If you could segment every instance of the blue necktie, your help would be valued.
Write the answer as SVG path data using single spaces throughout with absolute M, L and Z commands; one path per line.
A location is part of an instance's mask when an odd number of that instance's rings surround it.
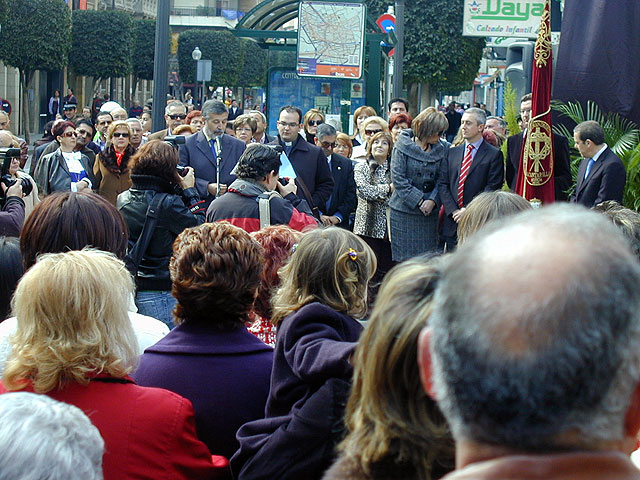
M 215 139 L 211 139 L 210 142 L 210 144 L 212 152 L 214 159 L 217 159 L 216 151 L 215 146 Z
M 590 158 L 585 171 L 584 179 L 586 179 L 588 176 L 592 167 L 595 162 L 593 158 Z

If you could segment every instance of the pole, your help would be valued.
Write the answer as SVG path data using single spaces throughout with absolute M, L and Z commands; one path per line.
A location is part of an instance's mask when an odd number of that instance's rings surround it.
M 166 104 L 166 98 L 168 87 L 168 70 L 169 36 L 169 1 L 157 1 L 156 35 L 154 59 L 154 73 L 153 104 L 152 121 L 153 127 L 156 131 L 161 129 L 164 125 L 164 112 Z
M 395 5 L 395 10 L 396 22 L 395 31 L 397 39 L 397 44 L 395 45 L 394 56 L 393 93 L 393 97 L 402 97 L 403 85 L 403 66 L 404 44 L 404 14 L 405 0 L 396 0 Z

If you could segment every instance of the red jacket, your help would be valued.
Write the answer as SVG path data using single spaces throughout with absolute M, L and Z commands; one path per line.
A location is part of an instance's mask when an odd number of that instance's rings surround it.
M 63 389 L 46 393 L 53 399 L 74 405 L 84 411 L 98 429 L 105 442 L 105 453 L 103 459 L 104 480 L 139 479 L 199 479 L 228 478 L 228 462 L 222 457 L 214 457 L 215 466 L 207 448 L 196 436 L 193 408 L 190 401 L 178 395 L 163 389 L 137 386 L 130 377 L 120 378 L 99 375 L 86 386 L 71 382 Z M 0 393 L 7 393 L 7 389 L 0 382 Z M 34 392 L 31 385 L 22 391 Z

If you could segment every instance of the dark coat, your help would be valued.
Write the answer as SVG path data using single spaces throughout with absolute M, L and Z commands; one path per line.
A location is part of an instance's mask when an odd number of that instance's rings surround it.
M 333 310 L 319 303 L 311 303 L 284 319 L 278 328 L 270 390 L 264 418 L 244 425 L 238 432 L 237 437 L 240 443 L 240 449 L 232 459 L 232 470 L 238 479 L 320 479 L 335 457 L 335 445 L 342 437 L 344 408 L 349 392 L 352 370 L 349 360 L 362 330 L 361 324 L 351 317 Z
M 176 394 L 165 390 L 138 386 L 128 377 L 118 379 L 102 375 L 93 379 L 85 386 L 78 383 L 69 383 L 62 389 L 48 392 L 47 396 L 59 401 L 74 405 L 83 411 L 99 431 L 105 443 L 103 466 L 105 480 L 114 480 L 140 478 L 167 479 L 198 479 L 227 478 L 217 476 L 208 449 L 196 436 L 193 409 L 190 402 Z M 5 387 L 0 383 L 0 393 L 7 393 Z M 33 392 L 32 386 L 28 386 L 24 391 Z
M 156 193 L 170 193 L 160 206 L 157 225 L 148 247 L 141 260 L 136 282 L 140 290 L 154 290 L 167 291 L 171 290 L 171 280 L 169 274 L 169 261 L 173 252 L 172 248 L 174 240 L 186 228 L 196 226 L 204 222 L 204 211 L 197 193 L 194 188 L 178 189 L 158 177 L 142 175 L 130 175 L 133 183 L 131 188 L 118 196 L 116 206 L 123 216 L 128 227 L 129 233 L 129 250 L 133 247 L 140 237 L 146 218 L 147 209 Z
M 139 385 L 164 388 L 191 400 L 195 411 L 198 436 L 209 448 L 212 453 L 230 458 L 237 449 L 236 432 L 244 423 L 263 418 L 268 395 L 273 356 L 273 350 L 241 326 L 234 330 L 222 330 L 216 326 L 216 318 L 209 318 L 199 322 L 189 321 L 178 326 L 156 344 L 146 349 L 133 376 Z
M 52 153 L 40 158 L 38 167 L 36 170 L 34 179 L 38 185 L 38 189 L 45 195 L 58 191 L 70 191 L 71 187 L 71 179 L 69 170 L 62 154 L 62 152 L 59 148 Z M 80 161 L 89 179 L 92 183 L 92 190 L 98 187 L 93 171 L 93 166 L 87 156 L 82 153 Z
M 6 199 L 0 215 L 0 236 L 15 237 L 19 237 L 20 232 L 25 220 L 25 204 L 23 200 L 16 196 L 11 196 Z
M 323 213 L 330 216 L 335 215 L 339 213 L 343 220 L 337 226 L 344 228 L 349 228 L 349 216 L 355 212 L 357 202 L 353 162 L 349 159 L 334 152 L 331 156 L 331 171 L 334 183 L 333 191 L 328 208 L 319 208 Z
M 588 159 L 583 159 L 578 169 L 575 197 L 576 202 L 590 208 L 606 200 L 613 200 L 622 203 L 624 189 L 626 181 L 626 174 L 624 166 L 619 157 L 608 146 L 593 165 L 586 180 L 584 177 L 588 163 Z
M 185 144 L 180 146 L 180 164 L 184 166 L 190 166 L 195 169 L 196 187 L 200 196 L 205 202 L 205 210 L 215 197 L 209 194 L 207 188 L 209 183 L 216 183 L 217 177 L 217 164 L 209 142 L 202 130 L 196 134 L 186 138 Z M 229 186 L 237 177 L 231 173 L 246 147 L 245 143 L 224 133 L 221 137 L 222 160 L 220 167 L 220 183 Z
M 241 179 L 237 179 L 229 187 L 228 193 L 212 201 L 207 211 L 206 218 L 208 222 L 227 221 L 249 232 L 260 231 L 260 217 L 258 196 L 267 191 L 255 183 Z M 275 195 L 269 200 L 271 225 L 287 225 L 295 230 L 301 231 L 310 226 L 317 226 L 318 223 L 309 208 L 306 201 L 291 193 L 284 198 L 279 195 Z
M 235 107 L 235 111 L 234 112 L 234 107 L 229 107 L 228 112 L 228 121 L 232 121 L 236 119 L 239 116 L 244 114 L 244 112 L 243 108 L 239 107 Z
M 288 156 L 291 163 L 297 174 L 296 184 L 298 185 L 298 190 L 297 195 L 305 199 L 312 209 L 316 207 L 320 209 L 325 206 L 331 195 L 333 190 L 333 178 L 327 162 L 326 157 L 322 149 L 305 141 L 302 137 L 298 137 L 295 142 Z M 299 178 L 304 182 L 312 198 L 308 198 L 300 186 Z M 284 149 L 284 144 L 278 136 L 272 144 L 280 144 Z
M 465 183 L 463 202 L 467 206 L 473 198 L 484 191 L 492 191 L 501 189 L 504 182 L 504 165 L 501 151 L 484 141 L 480 145 L 469 170 Z M 439 184 L 439 192 L 441 201 L 444 206 L 446 215 L 443 223 L 442 234 L 451 237 L 455 236 L 457 231 L 457 224 L 452 217 L 452 213 L 460 208 L 457 202 L 458 181 L 465 148 L 465 144 L 447 150 L 441 165 Z
M 568 200 L 567 190 L 571 187 L 573 181 L 570 168 L 570 163 L 569 146 L 567 138 L 562 135 L 553 133 L 554 168 L 553 168 L 555 199 L 559 201 L 564 201 Z M 519 169 L 521 162 L 521 153 L 523 138 L 523 133 L 508 137 L 507 144 L 506 179 L 507 183 L 512 191 L 515 190 Z

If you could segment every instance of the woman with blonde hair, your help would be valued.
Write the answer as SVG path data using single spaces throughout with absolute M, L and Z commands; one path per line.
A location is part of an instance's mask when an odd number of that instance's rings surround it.
M 370 116 L 361 122 L 360 127 L 360 132 L 362 140 L 361 144 L 353 148 L 351 159 L 357 161 L 365 161 L 367 158 L 367 147 L 371 137 L 378 133 L 386 133 L 390 134 L 389 125 L 387 121 L 380 117 L 376 116 Z
M 353 150 L 353 146 L 352 141 L 348 135 L 338 131 L 336 139 L 336 145 L 334 148 L 334 153 L 341 155 L 346 158 L 351 158 Z
M 498 191 L 484 192 L 475 197 L 469 204 L 465 210 L 461 218 L 457 228 L 458 240 L 458 245 L 463 244 L 473 234 L 480 229 L 491 220 L 518 213 L 532 208 L 530 202 L 518 195 L 511 192 L 503 191 Z
M 257 130 L 257 123 L 254 117 L 248 114 L 244 114 L 237 117 L 233 122 L 233 127 L 236 138 L 243 141 L 247 145 L 253 141 L 253 137 Z
M 353 130 L 352 143 L 354 147 L 360 145 L 364 142 L 363 138 L 361 137 L 360 128 L 363 121 L 367 118 L 371 116 L 377 116 L 377 113 L 374 108 L 369 106 L 363 105 L 356 109 L 353 115 Z
M 325 123 L 326 119 L 325 115 L 320 109 L 312 108 L 305 113 L 303 120 L 303 124 L 305 135 L 305 140 L 315 146 L 315 140 L 314 140 L 317 128 L 321 124 Z
M 362 329 L 356 318 L 362 318 L 367 310 L 367 285 L 376 267 L 376 257 L 366 243 L 349 231 L 336 227 L 312 230 L 303 236 L 290 260 L 280 271 L 282 283 L 274 297 L 272 321 L 278 328 L 270 390 L 264 418 L 244 425 L 237 434 L 241 449 L 232 458 L 232 467 L 238 479 L 265 478 L 292 479 L 318 479 L 332 462 L 335 446 L 341 438 L 343 409 L 349 391 L 352 368 L 349 360 Z
M 437 257 L 429 261 L 418 257 L 393 268 L 383 282 L 370 319 L 353 356 L 354 374 L 352 391 L 347 405 L 346 420 L 348 434 L 339 447 L 340 457 L 325 476 L 325 480 L 342 479 L 390 480 L 401 479 L 429 480 L 439 478 L 454 468 L 454 453 L 453 442 L 445 420 L 434 401 L 426 395 L 421 385 L 417 360 L 418 337 L 428 318 L 442 259 Z
M 440 165 L 447 152 L 440 139 L 448 127 L 448 121 L 444 114 L 438 111 L 432 106 L 421 112 L 413 121 L 411 130 L 403 130 L 399 136 L 391 157 L 391 169 L 394 191 L 390 201 L 390 218 L 392 257 L 397 262 L 437 249 L 437 236 L 438 214 L 441 203 L 438 188 Z
M 389 160 L 392 152 L 392 140 L 389 132 L 379 132 L 371 137 L 367 145 L 367 161 L 357 164 L 354 168 L 354 178 L 356 186 L 357 202 L 353 232 L 361 237 L 374 251 L 378 261 L 378 270 L 375 277 L 374 284 L 380 282 L 392 265 L 391 247 L 388 233 L 387 212 L 389 201 L 394 189 L 391 177 Z
M 13 351 L 3 374 L 0 392 L 23 391 L 39 393 L 76 406 L 87 414 L 104 439 L 106 452 L 103 461 L 104 479 L 141 478 L 211 478 L 214 468 L 208 448 L 196 437 L 192 406 L 189 401 L 167 391 L 137 386 L 128 375 L 134 368 L 138 355 L 136 339 L 127 314 L 129 299 L 133 290 L 133 281 L 123 262 L 110 253 L 92 250 L 42 255 L 38 262 L 28 270 L 18 285 L 13 302 L 18 331 L 12 337 Z
M 93 171 L 97 184 L 97 192 L 115 206 L 117 196 L 127 190 L 131 187 L 131 182 L 129 166 L 129 161 L 131 157 L 135 152 L 135 148 L 131 145 L 131 138 L 133 134 L 131 127 L 126 121 L 115 121 L 108 127 L 106 139 L 105 149 L 97 155 L 93 167 Z

